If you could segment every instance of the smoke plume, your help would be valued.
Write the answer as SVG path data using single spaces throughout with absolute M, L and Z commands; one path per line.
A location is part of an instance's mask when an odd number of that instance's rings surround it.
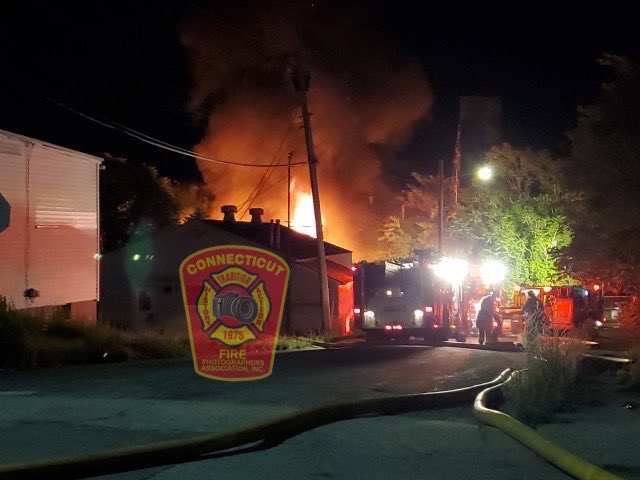
M 191 11 L 182 24 L 182 39 L 191 60 L 193 82 L 190 106 L 194 115 L 208 118 L 206 133 L 195 149 L 202 155 L 237 162 L 286 164 L 290 153 L 292 162 L 306 162 L 306 151 L 299 110 L 299 99 L 290 80 L 290 67 L 294 61 L 311 72 L 311 81 L 308 98 L 319 170 L 320 195 L 327 240 L 354 250 L 357 258 L 374 257 L 379 219 L 387 213 L 393 196 L 383 181 L 383 164 L 377 152 L 398 149 L 410 139 L 414 123 L 430 111 L 432 96 L 427 79 L 417 62 L 399 55 L 362 28 L 341 8 L 310 2 L 234 2 L 232 7 L 222 7 L 216 3 Z M 205 182 L 215 195 L 217 204 L 211 216 L 218 217 L 221 204 L 235 204 L 243 214 L 251 206 L 262 206 L 268 218 L 287 219 L 287 167 L 274 169 L 230 167 L 199 160 L 199 166 Z M 299 192 L 310 191 L 307 166 L 293 167 L 292 211 Z

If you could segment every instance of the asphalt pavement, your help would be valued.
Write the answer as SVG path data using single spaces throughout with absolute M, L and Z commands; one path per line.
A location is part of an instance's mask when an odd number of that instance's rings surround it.
M 10 463 L 73 456 L 153 442 L 184 438 L 205 433 L 226 432 L 316 406 L 375 397 L 450 389 L 488 381 L 508 367 L 519 367 L 523 361 L 522 354 L 478 350 L 412 345 L 360 346 L 345 349 L 284 352 L 277 355 L 272 377 L 252 382 L 222 382 L 205 379 L 196 375 L 190 361 L 174 361 L 59 368 L 27 372 L 0 371 L 0 463 Z M 306 436 L 322 438 L 325 432 L 352 430 L 356 437 L 358 425 L 374 424 L 409 425 L 412 417 L 406 415 L 382 420 L 359 420 L 351 426 L 344 422 L 296 437 L 279 447 L 285 456 L 296 454 L 287 449 Z M 230 465 L 227 478 L 245 478 L 244 473 L 232 474 L 237 457 L 229 458 Z M 130 478 L 154 478 L 155 472 L 150 474 Z M 180 475 L 174 478 L 192 478 Z

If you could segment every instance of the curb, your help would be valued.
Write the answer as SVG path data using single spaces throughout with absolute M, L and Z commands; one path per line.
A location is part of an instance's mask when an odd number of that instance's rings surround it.
M 246 429 L 220 434 L 202 436 L 189 439 L 145 445 L 84 456 L 9 465 L 0 465 L 0 478 L 17 480 L 38 478 L 57 479 L 79 479 L 141 469 L 201 460 L 215 453 L 259 443 L 266 447 L 273 446 L 293 436 L 320 426 L 339 421 L 375 415 L 390 415 L 426 409 L 442 409 L 465 404 L 472 401 L 480 391 L 503 382 L 511 375 L 511 369 L 507 369 L 492 381 L 453 390 L 378 398 L 325 406 L 290 415 Z
M 480 350 L 490 351 L 509 352 L 519 352 L 523 351 L 513 342 L 500 342 L 492 344 L 488 344 L 482 345 L 470 343 L 445 341 L 437 345 L 458 348 L 462 348 Z
M 498 410 L 491 409 L 486 406 L 487 402 L 501 393 L 501 388 L 513 377 L 511 373 L 504 382 L 487 388 L 478 394 L 474 402 L 473 411 L 474 416 L 483 423 L 490 425 L 502 431 L 532 450 L 557 467 L 576 478 L 580 480 L 621 480 L 623 479 L 599 467 L 556 445 L 532 429 L 528 427 L 509 415 Z

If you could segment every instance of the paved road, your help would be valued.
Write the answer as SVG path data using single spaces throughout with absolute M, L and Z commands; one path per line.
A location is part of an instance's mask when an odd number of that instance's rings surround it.
M 227 383 L 208 380 L 195 375 L 190 362 L 172 362 L 138 365 L 109 365 L 30 372 L 0 372 L 0 462 L 13 462 L 86 453 L 148 442 L 180 438 L 196 434 L 227 431 L 309 407 L 342 401 L 398 394 L 449 389 L 489 380 L 507 367 L 520 366 L 522 354 L 441 347 L 401 346 L 380 346 L 284 353 L 277 355 L 273 376 L 257 382 Z
M 95 478 L 94 480 L 224 480 L 249 479 L 274 480 L 326 479 L 409 480 L 504 480 L 569 480 L 570 478 L 517 442 L 494 428 L 478 426 L 468 406 L 454 409 L 420 412 L 400 416 L 358 419 L 335 423 L 303 433 L 273 448 L 177 465 L 160 467 Z

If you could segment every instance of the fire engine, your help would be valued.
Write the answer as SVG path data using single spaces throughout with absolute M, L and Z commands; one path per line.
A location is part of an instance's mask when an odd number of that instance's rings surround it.
M 456 325 L 451 321 L 453 310 L 453 293 L 450 286 L 436 276 L 432 270 L 429 254 L 420 254 L 418 258 L 396 263 L 392 262 L 364 262 L 358 265 L 354 274 L 354 312 L 356 316 L 356 325 L 364 331 L 368 340 L 389 341 L 393 339 L 407 339 L 411 337 L 438 340 L 448 339 Z
M 565 286 L 531 286 L 519 285 L 514 287 L 513 302 L 515 307 L 520 308 L 524 305 L 529 291 L 533 291 L 544 307 L 547 326 L 553 330 L 562 331 L 569 331 L 584 325 L 595 325 L 603 319 L 603 289 L 601 283 L 591 283 L 590 285 L 582 286 L 573 285 Z

